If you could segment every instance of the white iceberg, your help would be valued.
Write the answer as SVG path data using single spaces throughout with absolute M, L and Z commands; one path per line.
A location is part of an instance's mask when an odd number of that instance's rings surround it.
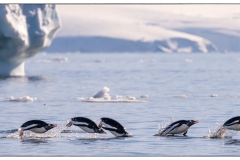
M 49 46 L 56 33 L 60 27 L 60 23 L 57 11 L 55 5 L 45 4 L 1 4 L 0 7 L 0 76 L 25 76 L 24 63 L 26 59 L 35 55 L 40 51 L 45 48 Z

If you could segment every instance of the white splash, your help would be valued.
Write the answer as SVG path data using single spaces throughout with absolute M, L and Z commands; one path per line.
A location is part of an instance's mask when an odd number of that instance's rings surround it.
M 204 135 L 204 138 L 212 139 L 211 138 L 221 139 L 232 138 L 232 136 L 230 135 L 226 135 L 227 131 L 225 128 L 221 127 L 217 130 L 218 131 L 212 132 L 210 128 L 208 128 L 208 133 L 205 137 Z
M 158 125 L 158 135 L 161 135 L 162 131 L 170 124 L 174 121 L 173 120 L 171 117 L 166 120 L 164 120 L 163 124 L 162 122 L 162 126 L 159 122 Z
M 209 139 L 213 138 L 218 139 L 229 139 L 230 137 L 230 139 L 238 132 L 231 130 L 229 130 L 223 127 L 222 124 L 218 123 L 216 123 L 214 127 L 215 128 L 210 129 L 210 127 L 208 127 L 208 132 L 206 136 L 204 136 L 204 138 L 208 138 Z M 214 130 L 216 130 L 215 132 L 211 132 Z

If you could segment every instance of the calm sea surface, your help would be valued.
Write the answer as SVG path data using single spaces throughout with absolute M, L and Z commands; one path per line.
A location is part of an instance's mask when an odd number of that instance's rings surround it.
M 56 54 L 40 53 L 26 61 L 25 66 L 27 77 L 21 78 L 0 78 L 0 156 L 129 156 L 239 156 L 240 138 L 240 132 L 229 131 L 225 134 L 229 137 L 222 139 L 211 139 L 205 138 L 209 131 L 214 132 L 227 120 L 235 116 L 240 116 L 240 54 L 137 54 Z M 70 118 L 80 116 L 87 117 L 97 122 L 103 117 L 110 117 L 120 122 L 133 137 L 117 138 L 109 132 L 105 135 L 84 133 L 79 127 L 64 128 Z M 104 87 L 110 88 L 109 94 L 114 97 L 116 95 L 130 95 L 139 100 L 146 100 L 146 103 L 87 103 L 77 99 L 83 97 L 91 97 Z M 186 137 L 182 136 L 165 137 L 153 136 L 158 133 L 158 124 L 163 125 L 178 120 L 199 120 L 198 124 L 191 126 Z M 59 126 L 43 134 L 34 134 L 27 132 L 23 139 L 18 138 L 18 133 L 13 131 L 27 121 L 33 119 L 39 119 Z M 16 98 L 28 96 L 36 99 L 32 102 L 10 102 L 8 99 L 11 95 Z M 74 133 L 60 133 L 63 129 Z M 139 98 L 144 94 L 148 94 L 148 98 Z

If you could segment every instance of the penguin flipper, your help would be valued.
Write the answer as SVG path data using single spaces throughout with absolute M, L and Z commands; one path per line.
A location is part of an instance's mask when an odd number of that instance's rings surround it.
M 183 134 L 185 137 L 188 131 L 187 129 Z

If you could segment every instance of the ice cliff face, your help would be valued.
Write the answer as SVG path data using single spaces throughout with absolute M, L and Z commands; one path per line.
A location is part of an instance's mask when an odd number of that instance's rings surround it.
M 26 59 L 35 55 L 41 50 L 49 46 L 56 33 L 60 27 L 60 23 L 57 10 L 56 11 L 55 5 L 35 4 L 7 4 L 3 5 L 0 5 L 0 76 L 25 76 L 24 66 L 24 62 Z

